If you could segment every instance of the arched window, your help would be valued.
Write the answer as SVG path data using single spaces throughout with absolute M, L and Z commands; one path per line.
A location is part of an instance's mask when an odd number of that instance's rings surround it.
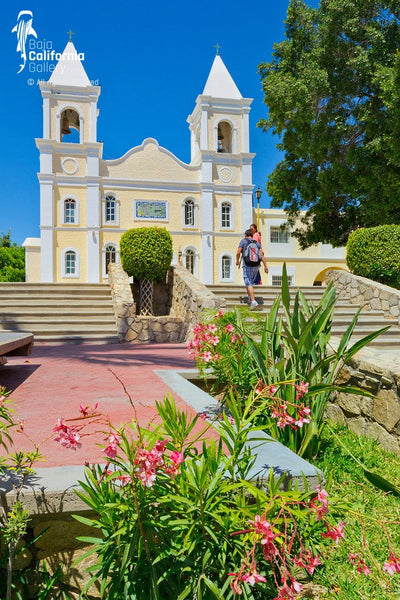
M 75 252 L 70 250 L 65 253 L 65 273 L 67 276 L 70 275 L 75 275 L 76 273 L 77 265 L 76 254 Z
M 222 202 L 221 205 L 221 228 L 231 228 L 232 226 L 232 207 L 230 203 L 231 202 Z
M 217 138 L 217 145 L 218 143 L 217 152 L 232 153 L 232 127 L 229 123 L 225 121 L 221 121 L 218 125 Z
M 114 263 L 119 262 L 119 250 L 117 245 L 111 242 L 104 244 L 102 251 L 102 263 L 103 277 L 108 277 L 108 267 L 110 263 Z
M 111 195 L 107 195 L 105 201 L 105 221 L 109 223 L 111 222 L 115 222 L 116 220 L 116 202 L 115 197 Z
M 187 226 L 191 227 L 195 226 L 195 205 L 193 200 L 190 199 L 185 201 L 184 206 L 184 226 Z
M 76 110 L 71 108 L 67 108 L 62 111 L 61 115 L 60 126 L 60 138 L 61 142 L 76 143 L 80 143 L 80 119 L 79 115 Z
M 76 201 L 73 199 L 69 198 L 64 201 L 64 223 L 70 223 L 72 224 L 76 223 Z
M 115 246 L 111 245 L 108 245 L 105 250 L 105 264 L 106 274 L 108 271 L 108 267 L 109 263 L 115 263 L 116 261 L 116 250 Z
M 222 280 L 231 280 L 232 278 L 232 259 L 231 257 L 227 255 L 223 255 L 221 259 L 221 276 Z
M 191 249 L 187 249 L 185 253 L 184 260 L 184 264 L 185 268 L 193 274 L 194 274 L 195 260 L 195 254 L 194 250 Z

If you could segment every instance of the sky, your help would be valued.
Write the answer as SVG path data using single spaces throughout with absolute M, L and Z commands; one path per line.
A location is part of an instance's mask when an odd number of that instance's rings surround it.
M 186 120 L 193 110 L 196 98 L 202 92 L 216 53 L 216 44 L 220 45 L 220 55 L 244 98 L 254 98 L 250 115 L 250 151 L 256 153 L 253 165 L 253 183 L 263 189 L 260 206 L 269 206 L 269 200 L 265 188 L 268 175 L 281 158 L 276 148 L 277 138 L 257 128 L 257 122 L 267 114 L 257 67 L 260 62 L 270 60 L 274 43 L 284 39 L 284 26 L 289 0 L 220 0 L 197 2 L 177 0 L 168 3 L 156 0 L 152 2 L 136 1 L 57 3 L 48 0 L 12 2 L 2 6 L 2 32 L 0 38 L 0 74 L 2 85 L 0 104 L 3 143 L 0 164 L 2 203 L 0 233 L 11 229 L 12 240 L 20 244 L 28 237 L 39 237 L 39 154 L 34 139 L 42 137 L 42 101 L 38 81 L 49 79 L 51 73 L 34 70 L 38 64 L 47 66 L 52 63 L 36 63 L 28 59 L 23 70 L 18 74 L 22 56 L 16 51 L 17 37 L 13 29 L 20 11 L 29 10 L 33 13 L 32 26 L 37 34 L 36 51 L 40 41 L 49 49 L 62 52 L 69 39 L 68 30 L 74 32 L 72 39 L 77 51 L 84 54 L 84 67 L 90 80 L 102 87 L 99 101 L 98 140 L 104 142 L 103 159 L 118 158 L 148 137 L 152 137 L 186 163 L 190 163 L 190 134 Z

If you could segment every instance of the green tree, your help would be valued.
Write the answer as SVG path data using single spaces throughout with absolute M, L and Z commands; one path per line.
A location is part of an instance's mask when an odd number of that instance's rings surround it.
M 269 117 L 259 122 L 259 126 L 280 136 L 278 147 L 285 156 L 268 178 L 267 189 L 272 198 L 272 207 L 285 207 L 289 222 L 293 227 L 300 211 L 307 211 L 294 232 L 303 248 L 319 242 L 330 243 L 335 246 L 345 245 L 350 232 L 358 227 L 398 222 L 400 205 L 400 57 L 400 0 L 322 0 L 316 10 L 299 0 L 291 0 L 287 16 L 284 41 L 274 45 L 272 62 L 258 65 Z
M 9 230 L 7 234 L 1 233 L 0 238 L 0 282 L 21 282 L 25 281 L 25 250 L 21 247 L 11 241 L 11 231 Z
M 121 237 L 120 244 L 120 253 L 122 265 L 127 274 L 132 276 L 140 282 L 141 314 L 152 314 L 153 283 L 162 281 L 165 277 L 170 267 L 173 254 L 173 245 L 171 235 L 165 228 L 153 227 L 144 227 L 127 230 Z

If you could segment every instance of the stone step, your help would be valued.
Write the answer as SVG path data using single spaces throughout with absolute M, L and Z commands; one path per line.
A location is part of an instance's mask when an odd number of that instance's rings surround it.
M 118 339 L 110 289 L 107 284 L 36 284 L 14 283 L 0 283 L 0 330 L 26 331 L 34 334 L 35 341 L 79 341 L 116 342 Z
M 371 346 L 384 348 L 400 347 L 400 330 L 397 319 L 387 319 L 383 312 L 378 310 L 370 311 L 365 310 L 360 313 L 356 327 L 351 339 L 353 343 L 359 339 L 384 327 L 390 326 L 390 329 L 374 340 Z M 338 298 L 336 304 L 333 319 L 332 332 L 333 336 L 341 337 L 348 327 L 359 306 Z M 226 310 L 230 310 L 237 306 L 247 306 L 240 300 L 248 296 L 244 286 L 212 285 L 207 288 L 218 296 L 226 299 Z M 255 312 L 261 319 L 271 309 L 273 302 L 281 292 L 281 288 L 270 286 L 255 286 L 255 296 L 263 299 L 263 303 Z M 296 290 L 300 289 L 308 301 L 318 304 L 326 288 L 310 286 L 298 288 L 290 286 L 291 303 L 292 307 Z M 280 315 L 284 315 L 283 308 L 280 308 Z

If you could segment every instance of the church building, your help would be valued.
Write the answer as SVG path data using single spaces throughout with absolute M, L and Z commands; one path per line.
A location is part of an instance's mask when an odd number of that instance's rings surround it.
M 98 103 L 101 87 L 91 85 L 74 45 L 70 40 L 49 80 L 40 84 L 43 101 L 43 137 L 35 140 L 40 154 L 40 238 L 26 238 L 27 282 L 70 282 L 95 283 L 107 281 L 107 266 L 110 261 L 119 261 L 119 243 L 121 235 L 128 229 L 146 226 L 166 227 L 170 231 L 174 246 L 173 263 L 183 265 L 205 284 L 242 283 L 242 274 L 235 264 L 235 253 L 244 231 L 256 218 L 253 203 L 252 161 L 255 155 L 250 152 L 249 115 L 252 99 L 243 97 L 219 55 L 215 58 L 202 93 L 197 97 L 194 109 L 188 120 L 190 135 L 191 161 L 187 165 L 150 137 L 118 159 L 106 160 L 102 158 L 103 144 L 97 140 Z M 291 283 L 299 285 L 320 284 L 327 268 L 345 268 L 344 252 L 321 244 L 302 253 L 294 239 L 280 228 L 286 214 L 280 210 L 260 209 L 260 224 L 264 249 L 270 268 L 267 284 L 280 284 L 283 261 L 287 263 Z

